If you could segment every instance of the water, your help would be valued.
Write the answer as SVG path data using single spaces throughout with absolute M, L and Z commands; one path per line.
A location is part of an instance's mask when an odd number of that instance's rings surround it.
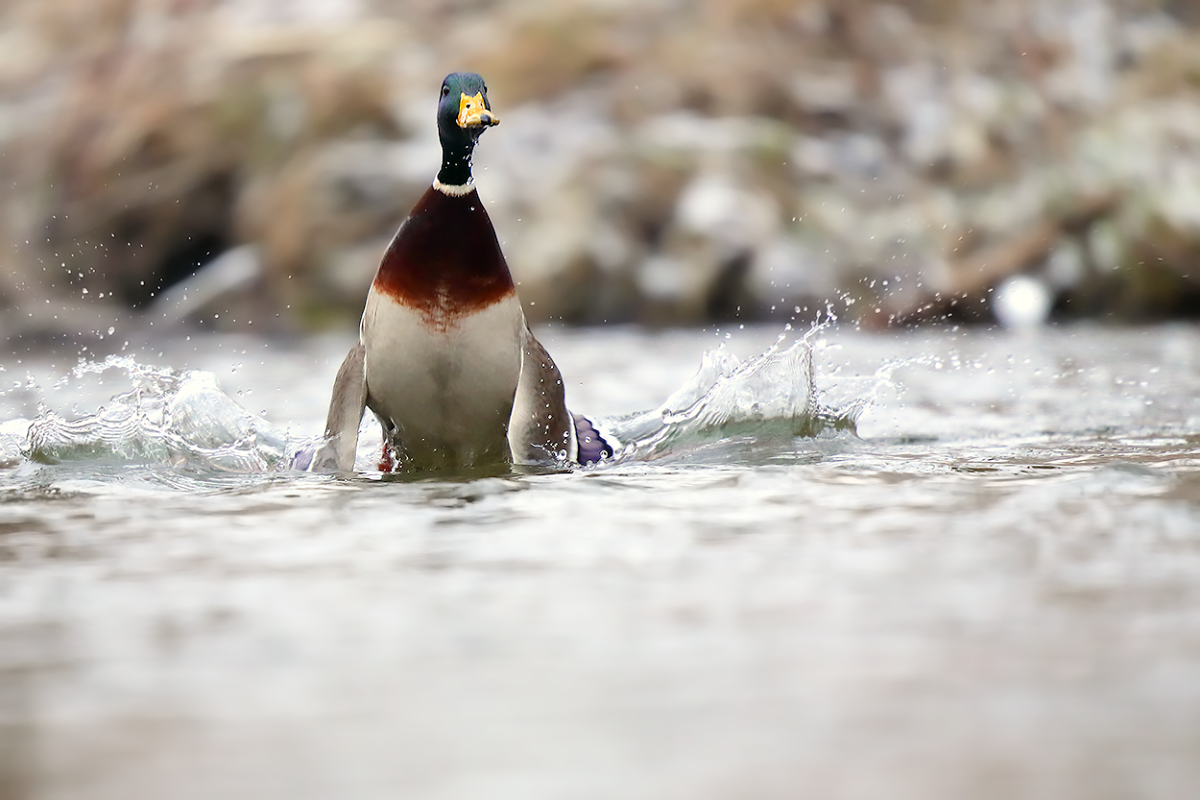
M 293 344 L 226 337 L 127 347 L 122 364 L 73 372 L 76 354 L 14 355 L 0 377 L 0 495 L 0 796 L 16 798 L 476 798 L 1013 798 L 1193 798 L 1200 771 L 1200 328 L 1168 326 L 1141 329 L 1067 328 L 1026 336 L 981 330 L 925 330 L 879 336 L 833 328 L 814 336 L 810 352 L 779 347 L 769 362 L 756 361 L 780 332 L 550 331 L 540 334 L 567 377 L 572 407 L 604 416 L 627 435 L 622 458 L 601 468 L 475 478 L 334 477 L 288 472 L 285 459 L 321 428 L 330 382 L 349 341 L 334 337 Z M 20 456 L 30 419 L 52 434 L 39 464 Z M 711 354 L 704 378 L 691 381 L 703 354 L 721 343 L 742 362 Z M 637 416 L 672 396 L 670 414 Z

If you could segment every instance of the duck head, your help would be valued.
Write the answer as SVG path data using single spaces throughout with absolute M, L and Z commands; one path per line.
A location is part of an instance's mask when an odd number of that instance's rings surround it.
M 471 155 L 480 135 L 488 127 L 499 124 L 499 119 L 491 110 L 484 79 L 476 73 L 458 72 L 446 76 L 441 88 L 437 118 L 439 135 L 443 151 L 442 165 L 437 180 L 444 185 L 464 186 L 471 181 Z

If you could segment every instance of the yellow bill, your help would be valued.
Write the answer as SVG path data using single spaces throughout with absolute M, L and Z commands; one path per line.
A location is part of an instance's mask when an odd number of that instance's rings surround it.
M 478 92 L 473 97 L 461 92 L 460 97 L 460 108 L 456 123 L 463 128 L 496 125 L 500 122 L 498 117 L 486 108 L 482 92 Z

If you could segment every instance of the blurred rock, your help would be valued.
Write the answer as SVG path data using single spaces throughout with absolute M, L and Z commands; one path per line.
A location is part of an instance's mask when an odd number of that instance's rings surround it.
M 262 268 L 259 254 L 253 246 L 244 245 L 223 253 L 200 268 L 195 274 L 161 292 L 147 309 L 145 316 L 162 330 L 187 323 L 212 323 L 220 320 L 222 314 L 236 322 L 238 315 L 245 317 L 252 310 L 241 307 L 240 299 L 261 277 Z

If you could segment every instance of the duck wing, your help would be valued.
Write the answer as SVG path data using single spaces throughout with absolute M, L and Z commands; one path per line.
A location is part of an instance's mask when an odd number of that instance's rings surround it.
M 568 411 L 565 400 L 565 389 L 560 371 L 548 353 L 526 325 L 523 334 L 523 349 L 522 366 L 509 427 L 509 442 L 515 464 L 553 460 L 565 453 L 567 460 L 585 465 L 598 462 L 604 457 L 613 455 L 613 449 L 601 436 L 590 421 L 582 416 Z
M 365 348 L 360 342 L 350 350 L 339 369 L 335 379 L 326 423 L 325 440 L 314 454 L 310 469 L 314 471 L 351 471 L 354 467 L 359 428 L 366 404 L 367 386 L 365 371 Z
M 615 454 L 612 445 L 604 439 L 591 421 L 582 415 L 572 413 L 577 445 L 576 461 L 582 465 L 598 463 L 606 457 L 611 458 Z
M 509 423 L 508 437 L 514 463 L 542 462 L 555 459 L 564 452 L 573 460 L 576 450 L 573 425 L 565 403 L 565 391 L 561 374 L 554 361 L 526 325 L 522 333 L 522 358 L 521 369 Z

